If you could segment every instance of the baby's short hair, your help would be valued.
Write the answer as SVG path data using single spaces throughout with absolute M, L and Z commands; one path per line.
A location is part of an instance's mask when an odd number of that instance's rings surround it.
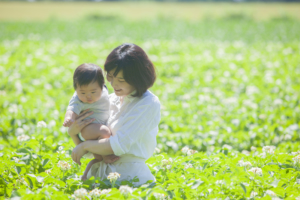
M 103 88 L 104 82 L 104 78 L 102 70 L 100 67 L 94 64 L 86 63 L 84 63 L 77 67 L 74 73 L 73 78 L 73 86 L 76 91 L 76 89 L 78 86 L 82 86 L 87 85 L 96 81 L 97 81 L 100 87 Z

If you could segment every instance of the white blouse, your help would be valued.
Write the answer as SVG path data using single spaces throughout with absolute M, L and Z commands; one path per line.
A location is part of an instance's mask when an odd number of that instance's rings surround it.
M 113 93 L 109 96 L 110 102 L 110 116 L 106 125 L 112 130 L 112 135 L 109 140 L 114 154 L 121 157 L 119 160 L 111 164 L 105 164 L 103 161 L 99 163 L 94 164 L 88 174 L 88 178 L 92 176 L 104 178 L 111 172 L 117 172 L 122 175 L 119 180 L 129 180 L 137 176 L 139 180 L 136 185 L 142 184 L 150 180 L 155 180 L 148 167 L 144 162 L 153 155 L 156 145 L 156 136 L 158 132 L 158 125 L 160 121 L 160 103 L 157 97 L 149 91 L 147 91 L 140 97 L 133 97 L 130 95 L 126 96 L 121 105 L 120 98 Z

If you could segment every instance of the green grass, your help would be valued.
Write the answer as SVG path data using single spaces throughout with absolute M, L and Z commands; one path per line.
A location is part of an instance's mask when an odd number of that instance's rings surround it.
M 70 22 L 53 20 L 42 22 L 4 22 L 0 24 L 0 129 L 1 136 L 0 151 L 0 194 L 2 199 L 20 196 L 24 199 L 68 199 L 79 188 L 93 189 L 92 183 L 97 183 L 100 189 L 112 187 L 109 181 L 90 180 L 82 183 L 79 179 L 89 159 L 85 158 L 81 167 L 71 161 L 70 154 L 74 146 L 62 125 L 66 107 L 73 92 L 72 83 L 73 70 L 82 63 L 89 62 L 103 66 L 106 57 L 112 49 L 124 42 L 132 42 L 142 47 L 156 66 L 158 77 L 151 91 L 158 96 L 162 104 L 160 130 L 157 137 L 157 146 L 161 151 L 146 161 L 157 180 L 156 184 L 151 183 L 137 188 L 129 197 L 137 199 L 155 199 L 154 193 L 164 194 L 166 199 L 226 199 L 249 199 L 252 192 L 258 193 L 256 199 L 272 199 L 267 190 L 275 192 L 277 196 L 283 199 L 294 199 L 300 196 L 300 167 L 294 157 L 299 156 L 300 112 L 300 48 L 299 44 L 300 22 L 292 19 L 275 19 L 267 21 L 256 21 L 248 18 L 238 19 L 232 15 L 225 19 L 208 19 L 200 21 L 174 20 L 163 18 L 140 21 L 127 21 L 116 18 L 110 19 L 87 19 Z M 249 166 L 241 167 L 239 160 L 249 161 L 251 165 L 262 169 L 262 175 L 253 175 Z M 124 199 L 115 187 L 108 195 L 100 198 L 113 199 Z M 64 173 L 57 165 L 59 160 L 68 162 L 73 167 Z M 189 156 L 183 154 L 180 150 L 186 146 L 200 152 Z M 276 146 L 275 153 L 263 153 L 263 146 Z M 23 134 L 31 138 L 21 143 L 16 137 Z M 38 121 L 44 121 L 49 125 L 45 128 L 37 127 Z M 124 184 L 132 186 L 133 181 L 116 183 L 117 187 Z M 64 146 L 64 153 L 57 153 L 59 146 Z M 162 159 L 174 159 L 166 164 Z M 251 151 L 251 146 L 257 147 L 257 151 Z M 17 163 L 13 157 L 17 157 L 21 160 Z M 50 175 L 44 172 L 51 169 Z M 186 169 L 189 163 L 193 167 Z

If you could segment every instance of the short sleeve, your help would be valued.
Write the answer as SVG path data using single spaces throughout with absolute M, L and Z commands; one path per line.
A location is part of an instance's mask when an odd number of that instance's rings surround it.
M 127 153 L 130 149 L 132 145 L 136 143 L 141 141 L 145 134 L 150 134 L 150 131 L 157 127 L 159 123 L 160 119 L 160 104 L 156 96 L 155 98 L 152 97 L 151 99 L 143 100 L 135 105 L 126 115 L 124 120 L 118 130 L 117 130 L 115 135 L 110 137 L 110 141 L 111 147 L 115 155 L 119 156 Z
M 76 93 L 76 91 L 69 102 L 69 104 L 67 108 L 67 111 L 70 110 L 74 112 L 78 115 L 79 115 L 82 109 L 81 108 L 81 104 L 79 99 Z

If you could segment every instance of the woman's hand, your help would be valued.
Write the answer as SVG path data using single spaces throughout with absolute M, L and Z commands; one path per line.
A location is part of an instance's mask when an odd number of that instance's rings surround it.
M 93 114 L 93 112 L 88 109 L 86 110 L 85 110 L 81 113 L 78 116 L 70 127 L 69 126 L 68 132 L 70 136 L 74 136 L 78 134 L 82 129 L 83 128 L 95 120 L 94 118 L 85 120 L 85 118 Z
M 120 157 L 113 154 L 111 155 L 103 156 L 103 161 L 107 164 L 113 163 L 114 162 L 120 159 Z
M 84 150 L 83 146 L 84 144 L 84 142 L 79 144 L 73 149 L 72 153 L 72 157 L 73 161 L 80 165 L 81 165 L 81 164 L 80 160 L 82 156 L 88 152 L 89 151 Z

